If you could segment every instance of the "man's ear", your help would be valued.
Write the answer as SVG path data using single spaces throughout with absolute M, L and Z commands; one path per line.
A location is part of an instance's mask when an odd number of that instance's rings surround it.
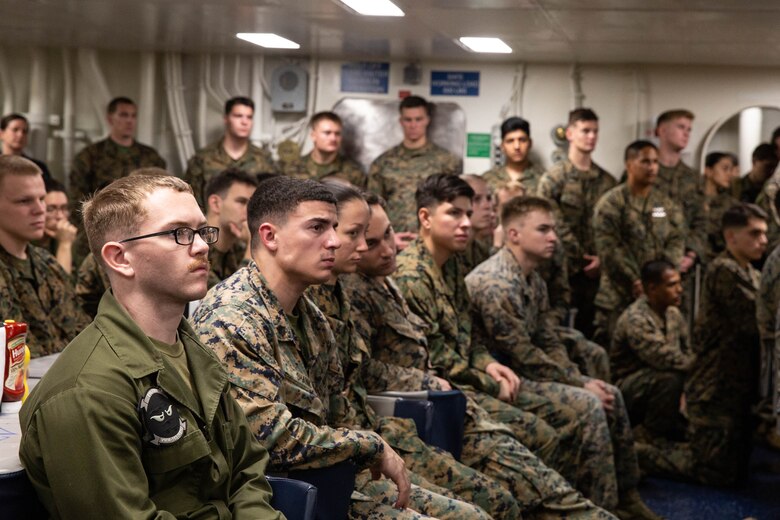
M 264 222 L 259 227 L 257 231 L 260 240 L 265 248 L 273 252 L 277 251 L 278 247 L 278 230 L 276 226 L 268 222 Z
M 219 195 L 215 193 L 209 196 L 207 200 L 207 211 L 213 212 L 215 215 L 219 215 L 220 211 L 221 211 L 222 199 Z
M 134 276 L 134 269 L 131 264 L 132 264 L 130 256 L 127 252 L 124 245 L 114 241 L 111 241 L 104 244 L 101 250 L 101 256 L 106 267 L 110 270 L 118 274 L 123 277 L 130 278 Z
M 429 208 L 423 207 L 418 210 L 418 217 L 421 229 L 430 230 L 432 224 L 431 221 L 432 217 L 432 213 Z

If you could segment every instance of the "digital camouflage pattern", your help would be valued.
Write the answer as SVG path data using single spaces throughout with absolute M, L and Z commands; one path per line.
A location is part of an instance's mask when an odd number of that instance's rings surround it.
M 559 406 L 574 409 L 583 424 L 582 448 L 585 453 L 579 462 L 576 482 L 589 498 L 603 507 L 612 508 L 618 504 L 618 492 L 636 488 L 639 476 L 629 420 L 619 392 L 615 387 L 609 388 L 615 396 L 615 410 L 607 416 L 598 398 L 592 393 L 581 388 L 588 380 L 568 357 L 566 349 L 545 315 L 549 309 L 545 284 L 538 272 L 534 271 L 525 276 L 510 249 L 504 247 L 495 255 L 479 266 L 465 278 L 474 310 L 474 320 L 481 324 L 476 329 L 486 334 L 485 340 L 509 358 L 509 366 L 529 380 L 527 387 Z
M 599 289 L 595 300 L 600 337 L 605 338 L 607 343 L 612 336 L 615 322 L 624 309 L 633 302 L 632 289 L 634 281 L 640 279 L 640 267 L 648 261 L 665 257 L 674 264 L 678 265 L 684 253 L 685 228 L 682 212 L 678 206 L 654 187 L 646 198 L 632 196 L 626 183 L 611 190 L 600 200 L 595 209 L 594 228 L 596 247 L 601 263 L 601 275 Z
M 350 301 L 340 280 L 334 284 L 323 284 L 308 288 L 307 293 L 327 318 L 336 339 L 346 380 L 346 386 L 343 392 L 355 412 L 351 418 L 342 413 L 335 413 L 336 417 L 348 418 L 349 423 L 342 426 L 376 430 L 404 460 L 408 469 L 426 480 L 451 491 L 457 496 L 477 505 L 486 511 L 494 518 L 518 518 L 520 514 L 519 507 L 509 492 L 496 481 L 458 462 L 450 454 L 426 445 L 418 436 L 413 420 L 394 417 L 377 417 L 367 401 L 369 390 L 365 382 L 374 375 L 369 373 L 367 360 L 371 358 L 371 352 L 361 335 L 357 333 L 355 324 L 352 319 Z M 397 389 L 401 391 L 420 391 L 420 387 L 407 386 Z
M 68 195 L 71 214 L 74 218 L 74 223 L 79 230 L 73 249 L 73 262 L 78 266 L 89 253 L 89 247 L 81 215 L 81 202 L 115 180 L 126 176 L 135 169 L 150 167 L 166 168 L 166 162 L 155 149 L 134 141 L 130 147 L 120 146 L 109 137 L 84 148 L 76 155 L 70 175 L 69 191 Z
M 326 318 L 306 296 L 302 297 L 296 305 L 295 320 L 287 316 L 254 262 L 210 290 L 193 316 L 192 321 L 203 342 L 215 352 L 227 370 L 233 396 L 238 400 L 256 437 L 270 451 L 270 469 L 277 471 L 329 466 L 350 459 L 362 470 L 377 461 L 383 450 L 383 444 L 378 434 L 371 431 L 328 427 L 328 421 L 343 424 L 352 412 L 342 393 L 345 381 L 334 337 Z M 404 519 L 420 518 L 415 512 L 393 510 L 389 497 L 395 484 L 387 480 L 374 483 L 364 476 L 358 479 L 364 486 L 362 490 L 378 497 L 368 505 L 364 498 L 352 502 L 351 517 L 358 518 L 368 515 L 372 518 Z M 473 506 L 415 487 L 409 507 L 431 516 L 456 519 L 465 512 L 479 515 Z M 389 504 L 379 502 L 384 498 Z
M 98 190 L 106 186 L 115 180 L 126 176 L 131 172 L 140 168 L 151 167 L 166 168 L 166 163 L 155 149 L 134 141 L 130 147 L 124 147 L 118 144 L 109 137 L 90 145 L 81 150 L 75 157 L 70 177 L 69 192 L 69 199 L 72 215 L 80 215 L 80 208 L 81 202 Z M 76 218 L 77 226 L 82 230 L 81 219 Z
M 87 314 L 93 318 L 97 313 L 98 305 L 104 293 L 110 286 L 110 282 L 107 275 L 92 253 L 89 253 L 80 266 L 78 271 L 76 289 L 76 294 L 80 299 L 82 307 Z
M 373 356 L 396 368 L 387 370 L 386 373 L 397 373 L 403 370 L 414 373 L 426 374 L 430 368 L 426 349 L 425 324 L 409 308 L 399 290 L 391 278 L 387 277 L 382 282 L 356 273 L 345 277 L 345 284 L 352 303 L 352 315 L 355 319 L 356 329 L 372 347 Z M 481 399 L 490 406 L 489 400 L 498 401 L 481 394 L 467 391 L 467 411 L 462 459 L 472 466 L 504 483 L 505 487 L 513 491 L 517 500 L 526 507 L 539 503 L 539 494 L 549 493 L 558 497 L 561 491 L 554 488 L 560 485 L 560 477 L 543 466 L 517 439 L 516 431 L 522 428 L 517 422 L 511 422 L 515 417 L 509 414 L 511 430 L 503 424 L 492 419 L 488 414 L 474 399 Z M 538 433 L 541 422 L 532 422 L 525 431 Z M 422 382 L 425 376 L 420 376 L 415 379 Z M 549 508 L 553 510 L 552 501 L 548 500 Z M 507 407 L 502 407 L 499 412 L 504 413 Z M 533 486 L 542 491 L 533 492 Z M 520 476 L 529 481 L 524 483 Z M 366 379 L 373 382 L 377 379 Z
M 353 160 L 340 155 L 339 154 L 333 162 L 326 164 L 320 164 L 315 161 L 310 153 L 284 165 L 282 169 L 282 173 L 289 176 L 298 178 L 320 180 L 329 176 L 335 176 L 345 180 L 357 187 L 362 189 L 366 188 L 367 178 L 360 165 Z
M 492 250 L 492 237 L 485 239 L 479 239 L 472 237 L 466 249 L 463 253 L 459 253 L 459 258 L 463 263 L 464 269 L 466 273 L 470 272 L 472 269 L 486 260 L 491 256 Z
M 702 301 L 696 323 L 694 349 L 697 359 L 693 365 L 685 387 L 692 433 L 691 438 L 695 468 L 698 478 L 705 483 L 722 484 L 734 483 L 746 477 L 751 436 L 750 405 L 755 401 L 759 351 L 759 334 L 756 323 L 756 296 L 758 291 L 760 273 L 749 264 L 743 268 L 727 250 L 720 255 L 708 266 L 702 290 Z
M 684 243 L 685 251 L 694 251 L 700 259 L 706 258 L 707 250 L 706 246 L 707 218 L 704 210 L 703 197 L 701 186 L 701 174 L 681 161 L 675 167 L 669 167 L 659 164 L 658 176 L 653 191 L 662 193 L 681 208 L 685 229 Z
M 200 150 L 189 160 L 183 179 L 191 185 L 196 199 L 202 208 L 206 208 L 205 191 L 207 182 L 213 177 L 225 170 L 231 168 L 239 169 L 252 175 L 263 173 L 277 173 L 277 168 L 270 153 L 264 149 L 249 143 L 246 152 L 236 160 L 228 155 L 223 146 L 223 138 Z
M 581 270 L 586 264 L 583 254 L 596 254 L 596 247 L 592 225 L 594 210 L 598 201 L 605 193 L 616 185 L 615 179 L 606 171 L 593 162 L 589 171 L 579 171 L 568 159 L 554 165 L 540 178 L 536 194 L 553 202 L 560 217 L 559 227 L 564 226 L 569 232 L 559 234 L 565 250 L 571 275 Z
M 210 270 L 209 271 L 207 284 L 210 289 L 221 281 L 229 277 L 241 267 L 249 263 L 244 258 L 246 251 L 247 244 L 240 242 L 236 242 L 232 248 L 224 252 L 219 250 L 213 246 L 209 247 L 208 257 Z
M 443 173 L 457 175 L 462 173 L 463 161 L 450 152 L 428 141 L 423 147 L 414 150 L 406 148 L 401 144 L 389 149 L 374 160 L 370 167 L 367 184 L 368 191 L 383 197 L 387 203 L 387 214 L 396 231 L 409 232 L 416 232 L 418 227 L 415 197 L 415 192 L 420 181 L 433 174 Z
M 510 360 L 508 364 L 515 372 L 532 380 L 543 381 L 553 381 L 581 387 L 586 381 L 575 364 L 569 358 L 565 347 L 560 341 L 547 314 L 549 310 L 547 288 L 539 273 L 535 271 L 525 276 L 512 253 L 506 246 L 493 256 L 472 271 L 465 279 L 473 308 L 474 321 L 480 321 L 489 343 Z
M 27 342 L 33 358 L 59 352 L 85 328 L 91 320 L 81 307 L 72 284 L 71 278 L 62 268 L 54 257 L 44 249 L 30 245 L 26 248 L 27 259 L 17 259 L 0 246 L 0 320 L 12 320 L 28 323 Z
M 615 383 L 621 390 L 628 407 L 632 423 L 635 427 L 641 425 L 652 435 L 669 436 L 684 433 L 684 420 L 678 410 L 685 377 L 695 360 L 690 342 L 687 323 L 679 309 L 674 306 L 668 307 L 663 317 L 658 315 L 650 306 L 646 297 L 642 295 L 624 311 L 617 322 L 610 352 Z
M 543 167 L 533 162 L 529 162 L 528 166 L 519 176 L 515 175 L 508 171 L 506 165 L 498 166 L 492 168 L 483 173 L 482 177 L 487 183 L 495 194 L 499 189 L 507 187 L 510 182 L 520 184 L 524 189 L 526 195 L 532 195 L 536 193 L 538 187 L 539 181 L 544 173 Z
M 752 180 L 749 175 L 745 175 L 736 178 L 731 181 L 731 185 L 729 189 L 732 197 L 742 202 L 755 203 L 762 190 L 765 183 L 756 184 Z
M 780 351 L 777 340 L 777 319 L 780 300 L 780 248 L 775 248 L 765 261 L 761 273 L 759 290 L 756 300 L 756 314 L 758 330 L 761 340 L 761 372 L 759 384 L 760 395 L 773 403 L 773 415 L 777 418 L 780 401 L 780 389 L 778 385 L 778 359 L 780 359 Z M 780 427 L 780 419 L 776 422 Z
M 740 202 L 727 190 L 719 190 L 717 194 L 713 195 L 703 194 L 705 207 L 706 223 L 706 246 L 705 250 L 706 254 L 702 258 L 705 264 L 711 261 L 726 248 L 721 226 L 722 215 L 731 207 Z
M 767 222 L 768 226 L 767 234 L 768 244 L 768 250 L 772 252 L 780 243 L 780 212 L 778 209 L 778 194 L 780 191 L 780 174 L 776 173 L 764 184 L 761 193 L 756 200 L 756 204 L 764 210 L 769 217 Z

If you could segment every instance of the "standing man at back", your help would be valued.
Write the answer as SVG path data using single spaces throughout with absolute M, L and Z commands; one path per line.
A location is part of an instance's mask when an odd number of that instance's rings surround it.
M 76 224 L 80 232 L 74 245 L 74 262 L 77 266 L 89 251 L 79 212 L 84 199 L 119 178 L 126 176 L 132 171 L 146 167 L 166 168 L 166 163 L 155 149 L 137 142 L 135 138 L 137 126 L 137 107 L 134 101 L 127 97 L 116 97 L 109 102 L 106 115 L 109 126 L 109 136 L 86 147 L 76 155 L 70 176 L 69 201 L 72 215 L 76 216 Z
M 395 238 L 404 245 L 416 237 L 417 226 L 415 192 L 418 183 L 432 174 L 442 173 L 460 175 L 463 168 L 462 160 L 446 150 L 429 141 L 427 131 L 431 121 L 432 105 L 420 96 L 409 96 L 400 101 L 400 122 L 404 137 L 402 143 L 388 150 L 373 161 L 369 172 L 368 187 L 370 191 L 383 197 L 387 202 L 387 213 L 397 233 Z
M 343 124 L 341 118 L 334 112 L 326 111 L 315 114 L 310 121 L 311 131 L 310 135 L 313 145 L 312 151 L 286 165 L 283 174 L 299 178 L 309 178 L 317 180 L 332 176 L 348 181 L 353 185 L 360 188 L 365 188 L 366 182 L 366 176 L 358 163 L 341 155 L 342 132 Z
M 577 310 L 574 326 L 592 338 L 594 313 L 593 304 L 599 284 L 601 262 L 596 250 L 592 227 L 592 220 L 596 203 L 603 194 L 616 185 L 615 179 L 591 159 L 597 143 L 599 127 L 598 117 L 594 111 L 588 108 L 579 108 L 570 112 L 566 136 L 569 142 L 568 156 L 566 160 L 556 164 L 539 180 L 538 195 L 554 201 L 560 213 L 561 237 L 567 258 L 572 296 L 572 304 Z
M 205 193 L 206 183 L 219 173 L 230 168 L 239 169 L 252 174 L 276 172 L 276 167 L 269 152 L 252 144 L 250 138 L 253 126 L 254 103 L 250 98 L 238 96 L 230 99 L 225 103 L 224 118 L 225 132 L 221 139 L 200 150 L 189 160 L 184 179 L 192 186 L 195 197 L 202 208 L 206 207 Z
M 530 160 L 530 151 L 532 147 L 532 140 L 530 136 L 530 123 L 521 117 L 510 117 L 502 123 L 500 129 L 502 138 L 501 149 L 505 157 L 505 163 L 501 166 L 495 166 L 481 175 L 489 185 L 495 194 L 502 188 L 522 188 L 524 193 L 531 194 L 536 192 L 538 183 L 545 170 L 542 166 Z
M 706 251 L 707 220 L 703 202 L 703 195 L 700 185 L 701 178 L 698 172 L 681 161 L 681 154 L 688 143 L 692 129 L 693 113 L 684 109 L 676 109 L 664 112 L 657 119 L 656 131 L 659 141 L 658 151 L 659 161 L 659 169 L 655 189 L 665 195 L 682 209 L 686 226 L 685 255 L 679 267 L 680 273 L 684 275 L 688 272 L 698 259 L 703 258 Z

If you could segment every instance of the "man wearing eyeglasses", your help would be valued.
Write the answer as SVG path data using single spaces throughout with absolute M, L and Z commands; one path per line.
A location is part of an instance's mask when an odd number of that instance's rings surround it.
M 32 162 L 19 156 L 3 155 L 0 159 L 0 320 L 10 319 L 28 323 L 27 343 L 33 357 L 60 352 L 89 322 L 89 317 L 83 312 L 68 275 L 58 263 L 55 257 L 43 248 L 34 246 L 32 242 L 43 239 L 46 219 L 45 187 L 41 170 Z
M 230 395 L 227 376 L 214 355 L 198 339 L 182 315 L 187 302 L 204 297 L 207 288 L 209 244 L 217 242 L 219 228 L 208 226 L 188 184 L 171 175 L 132 175 L 115 181 L 83 205 L 84 225 L 93 254 L 106 271 L 112 288 L 103 295 L 96 318 L 64 351 L 24 404 L 19 417 L 23 434 L 19 456 L 40 499 L 52 518 L 232 518 L 279 519 L 284 517 L 270 507 L 271 490 L 264 476 L 269 454 L 254 439 L 240 407 Z

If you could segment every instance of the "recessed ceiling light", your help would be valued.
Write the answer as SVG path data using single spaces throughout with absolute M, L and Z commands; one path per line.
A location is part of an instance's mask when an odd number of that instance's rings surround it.
M 492 37 L 462 37 L 458 39 L 466 48 L 474 52 L 483 53 L 512 53 L 512 49 L 504 42 L 501 39 Z
M 404 16 L 404 12 L 390 0 L 340 0 L 340 2 L 344 4 L 357 13 L 368 16 L 391 16 L 400 17 Z
M 282 49 L 299 49 L 300 45 L 290 40 L 273 33 L 237 33 L 236 36 L 238 38 L 260 46 L 265 48 Z

